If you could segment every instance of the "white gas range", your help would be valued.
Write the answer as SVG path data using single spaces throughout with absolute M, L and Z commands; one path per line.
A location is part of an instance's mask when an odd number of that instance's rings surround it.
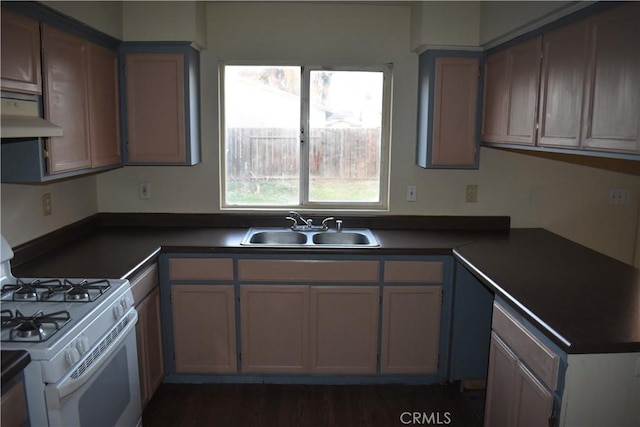
M 29 417 L 32 426 L 133 427 L 141 424 L 141 412 L 135 330 L 137 316 L 128 280 L 106 279 L 16 278 L 12 275 L 10 265 L 13 253 L 5 239 L 1 237 L 0 268 L 0 305 L 2 325 L 1 336 L 2 349 L 28 351 L 32 361 L 24 371 Z

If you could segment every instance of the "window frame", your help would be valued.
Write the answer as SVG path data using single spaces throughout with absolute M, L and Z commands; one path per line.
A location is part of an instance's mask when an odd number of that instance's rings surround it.
M 375 65 L 318 65 L 302 62 L 278 61 L 220 61 L 218 70 L 219 76 L 218 86 L 219 93 L 219 167 L 220 209 L 225 211 L 234 210 L 242 211 L 263 210 L 280 210 L 293 209 L 311 211 L 387 211 L 389 207 L 389 193 L 390 177 L 392 86 L 393 67 L 391 63 Z M 298 204 L 282 205 L 238 205 L 226 203 L 226 140 L 225 109 L 225 66 L 295 66 L 301 68 L 300 108 L 300 154 L 299 197 Z M 310 145 L 306 139 L 310 125 L 310 113 L 309 109 L 310 95 L 310 75 L 311 71 L 344 71 L 383 72 L 382 114 L 381 133 L 379 191 L 379 202 L 321 202 L 309 200 L 310 161 L 309 150 Z

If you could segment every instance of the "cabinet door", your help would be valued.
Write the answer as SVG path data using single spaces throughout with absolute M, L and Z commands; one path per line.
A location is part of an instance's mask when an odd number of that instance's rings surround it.
M 171 285 L 171 291 L 175 368 L 177 373 L 236 373 L 237 369 L 236 356 L 236 342 L 234 289 L 233 285 Z
M 489 361 L 486 396 L 485 403 L 484 427 L 496 427 L 515 426 L 514 421 L 514 407 L 516 400 L 514 395 L 517 385 L 517 357 L 496 335 L 492 333 Z
M 506 51 L 500 51 L 487 57 L 485 63 L 482 136 L 482 140 L 486 142 L 504 142 L 506 134 L 508 97 L 508 63 Z
M 120 136 L 118 90 L 118 80 L 117 53 L 111 50 L 92 43 L 87 43 L 88 72 L 89 74 L 88 97 L 91 150 L 91 161 L 92 167 L 98 167 L 120 163 Z
M 29 424 L 28 413 L 25 391 L 24 382 L 22 378 L 18 380 L 2 386 L 2 394 L 0 406 L 0 424 L 4 427 L 22 427 Z
M 506 134 L 506 142 L 530 145 L 535 144 L 537 107 L 540 68 L 541 48 L 541 36 L 534 39 L 515 46 L 507 50 L 508 66 L 508 110 Z
M 140 385 L 140 396 L 142 408 L 146 407 L 147 404 L 150 399 L 150 394 L 148 381 L 147 366 L 148 353 L 147 348 L 145 327 L 147 323 L 145 319 L 149 316 L 149 312 L 148 299 L 144 299 L 136 308 L 138 315 L 138 321 L 136 324 L 136 329 L 137 351 L 139 371 Z
M 6 9 L 2 7 L 1 20 L 1 89 L 6 90 L 40 94 L 42 89 L 41 80 L 40 39 L 40 31 L 38 22 Z
M 311 288 L 310 331 L 310 355 L 311 371 L 315 373 L 350 374 L 376 374 L 377 352 L 379 292 L 379 287 L 321 286 Z
M 640 152 L 640 3 L 631 2 L 589 18 L 589 63 L 585 97 L 585 107 L 583 113 L 583 148 L 632 152 Z
M 531 373 L 524 365 L 518 363 L 516 371 L 515 387 L 513 395 L 517 397 L 514 410 L 515 417 L 514 426 L 523 427 L 529 427 L 546 426 L 550 425 L 549 420 L 551 418 L 553 410 L 553 396 Z
M 308 357 L 309 349 L 309 286 L 251 285 L 242 285 L 241 290 L 241 324 L 242 346 L 241 362 L 243 373 L 275 373 L 280 374 L 307 373 L 309 369 Z
M 91 167 L 91 156 L 89 140 L 87 104 L 88 100 L 87 91 L 86 41 L 47 25 L 43 25 L 44 93 L 45 116 L 50 120 L 63 128 L 64 135 L 60 137 L 53 137 L 49 139 L 47 161 L 49 174 L 53 174 L 78 169 Z
M 539 125 L 538 146 L 579 147 L 582 115 L 582 107 L 585 77 L 587 62 L 587 21 L 583 20 L 543 35 L 543 54 L 540 91 Z
M 132 53 L 125 55 L 127 101 L 127 141 L 129 162 L 182 163 L 186 160 L 185 129 L 185 94 L 184 55 L 180 53 L 167 54 Z
M 433 128 L 433 146 L 432 161 L 433 165 L 450 166 L 471 166 L 475 164 L 478 139 L 477 134 L 477 112 L 480 59 L 469 57 L 440 57 L 435 59 L 435 88 Z
M 150 399 L 158 388 L 164 377 L 164 366 L 162 354 L 162 332 L 160 316 L 160 293 L 159 287 L 152 291 L 145 300 L 145 316 L 140 316 L 142 322 L 144 322 L 145 343 L 146 351 L 145 366 L 148 395 Z
M 381 373 L 388 374 L 436 374 L 438 369 L 440 325 L 440 315 L 442 299 L 442 286 L 385 286 L 383 292 Z

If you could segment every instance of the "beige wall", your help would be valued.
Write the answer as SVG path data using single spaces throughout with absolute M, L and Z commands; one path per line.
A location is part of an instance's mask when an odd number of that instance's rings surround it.
M 1 232 L 11 246 L 15 246 L 97 213 L 97 191 L 96 180 L 95 176 L 90 176 L 47 185 L 28 185 L 2 184 L 0 189 L 1 195 Z M 42 195 L 46 193 L 50 193 L 52 202 L 52 216 L 43 217 Z
M 481 168 L 473 171 L 425 170 L 415 165 L 417 67 L 418 56 L 411 51 L 411 7 L 407 5 L 369 4 L 324 4 L 219 2 L 208 4 L 206 10 L 207 48 L 201 52 L 202 163 L 193 167 L 128 167 L 91 177 L 41 187 L 2 185 L 2 233 L 15 245 L 96 212 L 219 212 L 217 69 L 220 60 L 295 60 L 340 63 L 394 63 L 394 87 L 390 201 L 389 214 L 442 215 L 510 215 L 514 227 L 543 227 L 629 263 L 638 262 L 639 214 L 640 177 L 610 172 L 485 148 L 481 149 Z M 614 188 L 632 189 L 632 203 L 628 205 L 607 205 L 608 190 Z M 51 190 L 54 201 L 54 216 L 43 219 L 41 215 L 41 193 Z M 479 201 L 474 204 L 464 202 L 466 184 L 479 184 Z M 136 28 L 135 39 L 158 36 L 159 26 L 151 23 L 148 29 Z M 139 182 L 151 182 L 152 199 L 143 201 L 138 198 Z M 404 200 L 405 189 L 408 184 L 418 185 L 418 202 L 411 203 Z M 125 16 L 124 32 L 132 36 L 133 18 Z M 72 202 L 69 208 L 57 209 L 62 200 Z M 158 12 L 156 2 L 148 2 L 145 6 Z M 486 38 L 488 21 L 480 21 Z M 144 26 L 145 22 L 137 17 L 135 25 Z M 138 9 L 135 16 L 144 16 L 144 9 Z

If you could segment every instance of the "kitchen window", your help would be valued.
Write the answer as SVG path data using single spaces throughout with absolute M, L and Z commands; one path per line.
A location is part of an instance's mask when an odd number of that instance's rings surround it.
M 387 209 L 391 78 L 391 65 L 364 67 L 328 67 L 292 65 L 246 65 L 226 64 L 221 67 L 221 136 L 223 151 L 221 157 L 222 208 L 271 208 L 348 209 Z

